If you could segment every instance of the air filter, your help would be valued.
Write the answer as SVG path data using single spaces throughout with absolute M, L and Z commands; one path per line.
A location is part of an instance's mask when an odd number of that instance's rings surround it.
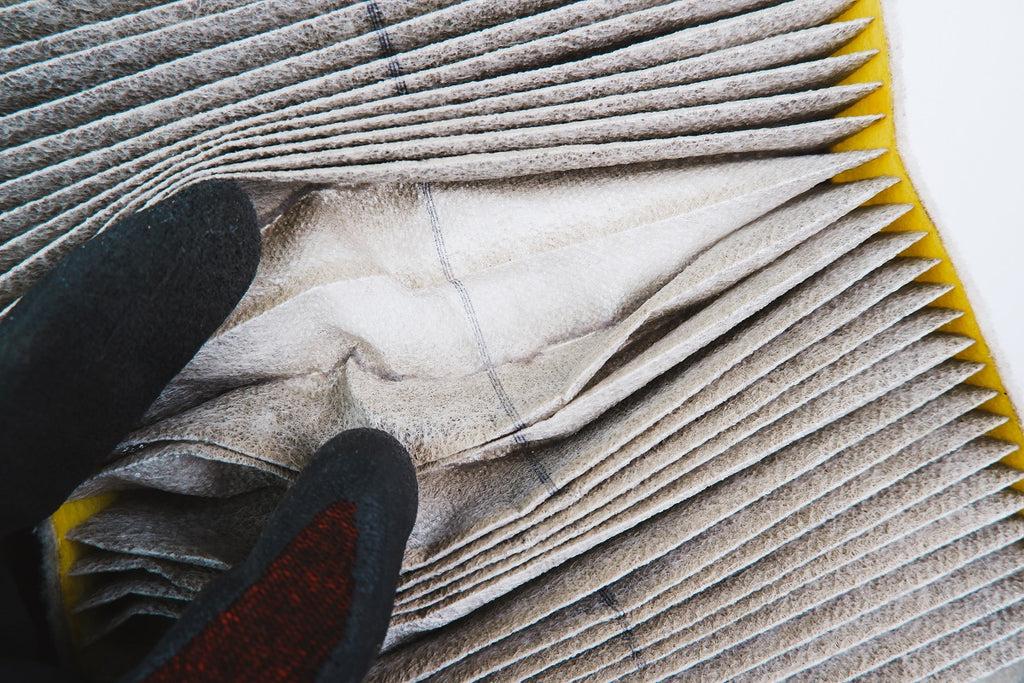
M 896 154 L 884 33 L 877 0 L 411 0 L 262 0 L 61 2 L 26 0 L 0 10 L 0 140 L 0 305 L 9 306 L 68 251 L 127 215 L 210 178 L 235 178 L 252 197 L 262 224 L 263 256 L 255 281 L 234 313 L 46 528 L 57 629 L 69 655 L 95 677 L 113 677 L 146 653 L 144 631 L 158 637 L 209 581 L 244 558 L 283 491 L 321 444 L 343 429 L 367 425 L 394 434 L 414 456 L 421 496 L 388 635 L 370 681 L 435 681 L 973 681 L 1024 657 L 1024 496 L 1019 492 L 1021 431 L 947 255 Z

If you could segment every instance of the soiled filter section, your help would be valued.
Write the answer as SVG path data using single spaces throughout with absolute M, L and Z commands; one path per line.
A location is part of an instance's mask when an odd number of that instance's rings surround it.
M 928 281 L 934 260 L 901 256 L 921 233 L 886 230 L 908 207 L 866 204 L 896 181 L 887 176 L 840 184 L 829 179 L 872 160 L 877 152 L 824 153 L 878 118 L 836 116 L 879 84 L 837 85 L 873 57 L 871 51 L 833 57 L 867 22 L 833 22 L 850 0 L 403 2 L 112 2 L 85 13 L 66 5 L 30 0 L 0 10 L 0 274 L 0 303 L 10 304 L 67 251 L 123 216 L 205 178 L 234 177 L 248 188 L 264 224 L 261 268 L 240 307 L 152 406 L 146 421 L 72 497 L 118 492 L 115 502 L 67 533 L 83 550 L 69 571 L 85 588 L 69 610 L 82 638 L 75 648 L 109 662 L 108 676 L 131 663 L 209 581 L 244 558 L 289 481 L 323 442 L 346 427 L 373 426 L 397 435 L 416 461 L 421 498 L 387 641 L 371 680 L 816 680 L 972 680 L 1022 657 L 1021 506 L 1017 472 L 996 462 L 1014 446 L 984 435 L 1005 419 L 979 409 L 992 393 L 967 383 L 980 366 L 955 357 L 973 341 L 940 329 L 961 312 L 931 305 L 949 287 Z
M 363 2 L 335 9 L 320 6 L 317 16 L 283 11 L 257 35 L 239 38 L 252 29 L 230 9 L 136 34 L 136 14 L 93 27 L 105 31 L 105 44 L 85 50 L 139 51 L 167 57 L 146 69 L 146 60 L 92 61 L 103 66 L 91 87 L 14 111 L 0 118 L 0 210 L 0 253 L 2 302 L 10 302 L 66 251 L 120 216 L 198 179 L 214 176 L 320 183 L 394 180 L 447 180 L 495 177 L 720 153 L 820 148 L 866 125 L 867 121 L 812 121 L 843 109 L 843 99 L 770 102 L 764 114 L 737 112 L 716 123 L 715 106 L 688 114 L 684 99 L 657 121 L 642 121 L 663 88 L 824 58 L 856 34 L 862 23 L 816 29 L 849 5 L 849 1 L 737 2 L 556 2 L 428 2 L 409 3 Z M 522 122 L 493 122 L 485 131 L 458 123 L 471 112 L 450 106 L 522 93 L 515 104 L 496 100 L 496 113 L 534 109 L 553 102 L 579 105 L 577 116 L 555 115 L 549 128 L 521 129 Z M 428 120 L 454 123 L 446 134 L 395 131 L 388 142 L 355 144 L 332 136 L 334 124 L 372 131 L 404 127 L 423 109 Z M 5 93 L 26 79 L 62 80 L 66 61 L 85 58 L 76 52 L 21 66 L 0 76 Z M 167 31 L 196 36 L 203 26 L 211 42 L 189 55 L 167 54 Z M 48 21 L 49 3 L 29 3 L 1 11 L 0 23 Z M 620 109 L 594 109 L 593 102 L 605 94 L 648 92 Z M 820 87 L 803 77 L 771 94 Z M 791 44 L 805 30 L 812 29 L 803 45 Z M 853 70 L 856 57 L 832 69 Z M 251 3 L 265 12 L 277 3 Z M 622 74 L 634 76 L 625 88 Z

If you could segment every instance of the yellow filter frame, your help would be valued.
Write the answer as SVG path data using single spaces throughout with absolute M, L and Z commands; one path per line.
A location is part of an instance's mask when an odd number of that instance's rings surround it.
M 1018 450 L 1001 460 L 1005 464 L 1024 471 L 1024 454 L 1019 450 L 1024 441 L 1019 420 L 1000 378 L 990 350 L 984 339 L 963 287 L 935 226 L 914 189 L 897 149 L 891 72 L 880 0 L 859 0 L 835 21 L 869 18 L 874 19 L 840 54 L 877 49 L 876 56 L 847 79 L 843 84 L 879 81 L 883 85 L 840 115 L 847 116 L 884 114 L 884 118 L 860 133 L 834 146 L 833 151 L 887 149 L 886 153 L 862 166 L 837 176 L 836 181 L 850 181 L 883 175 L 897 177 L 901 181 L 878 195 L 868 204 L 901 203 L 912 205 L 912 209 L 885 230 L 890 231 L 912 230 L 926 232 L 925 236 L 904 252 L 905 256 L 940 259 L 940 263 L 918 278 L 919 281 L 944 283 L 954 286 L 933 305 L 957 309 L 965 314 L 943 327 L 943 331 L 961 334 L 975 340 L 974 344 L 956 356 L 961 359 L 984 363 L 985 367 L 970 379 L 968 383 L 995 390 L 998 394 L 981 407 L 1009 419 L 988 435 L 1017 444 Z M 1024 483 L 1019 482 L 1014 486 L 1024 491 Z

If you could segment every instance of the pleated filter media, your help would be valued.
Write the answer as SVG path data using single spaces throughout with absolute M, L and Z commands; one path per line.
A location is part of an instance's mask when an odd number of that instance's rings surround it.
M 878 0 L 462 0 L 253 0 L 64 2 L 27 0 L 0 9 L 0 305 L 8 307 L 68 251 L 119 219 L 206 178 L 235 178 L 252 196 L 263 226 L 263 256 L 255 281 L 235 312 L 151 407 L 145 420 L 40 531 L 48 542 L 55 626 L 70 656 L 95 677 L 113 677 L 138 660 L 208 582 L 244 558 L 283 491 L 321 443 L 343 429 L 367 425 L 392 433 L 409 449 L 417 469 L 421 498 L 386 642 L 369 681 L 975 681 L 1024 658 L 1024 535 L 1021 432 L 951 265 L 895 153 L 889 73 Z

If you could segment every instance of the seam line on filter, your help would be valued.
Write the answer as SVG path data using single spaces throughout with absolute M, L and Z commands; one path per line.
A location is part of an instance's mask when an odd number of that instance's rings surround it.
M 367 0 L 365 4 L 369 18 L 381 51 L 387 59 L 386 70 L 388 77 L 394 80 L 396 89 L 399 95 L 406 95 L 410 92 L 404 80 L 404 73 L 400 63 L 397 58 L 390 36 L 388 32 L 377 0 Z
M 478 350 L 487 370 L 488 378 L 503 409 L 513 421 L 514 431 L 513 442 L 519 447 L 527 442 L 520 432 L 525 426 L 495 371 L 493 363 L 485 343 L 473 305 L 463 283 L 454 277 L 444 243 L 439 219 L 429 183 L 422 183 L 419 187 L 430 218 L 435 244 L 445 277 L 457 291 L 473 330 Z M 394 80 L 399 95 L 408 95 L 409 89 L 403 78 L 405 74 L 397 57 L 377 0 L 366 0 L 365 6 L 381 51 L 387 59 L 387 76 Z M 558 487 L 532 451 L 527 451 L 526 457 L 531 469 L 540 482 L 545 485 L 550 495 L 557 493 Z
M 525 440 L 519 433 L 525 426 L 497 373 L 485 339 L 471 298 L 464 284 L 454 274 L 444 240 L 441 223 L 430 183 L 420 183 L 418 187 L 430 221 L 435 247 L 444 277 L 457 293 L 472 331 L 479 357 L 485 368 L 488 379 L 502 408 L 513 423 L 513 428 L 516 433 L 513 437 L 513 442 L 518 445 L 523 445 Z M 549 493 L 556 493 L 558 488 L 532 451 L 527 451 L 526 458 L 537 479 L 548 488 Z
M 619 626 L 621 635 L 625 641 L 630 650 L 633 663 L 636 672 L 641 672 L 648 664 L 642 652 L 638 647 L 632 632 L 632 626 L 624 613 L 606 586 L 597 591 L 599 596 L 606 606 L 613 612 L 615 620 Z

